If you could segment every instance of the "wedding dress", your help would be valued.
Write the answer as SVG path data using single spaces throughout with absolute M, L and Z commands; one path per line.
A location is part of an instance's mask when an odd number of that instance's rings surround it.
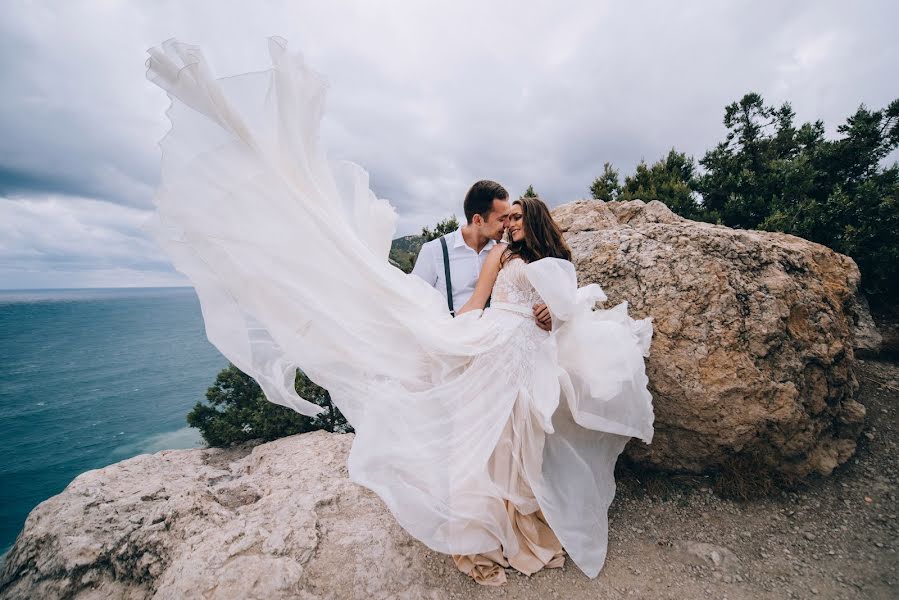
M 653 414 L 644 365 L 652 334 L 651 318 L 631 320 L 626 301 L 606 311 L 594 306 L 607 298 L 595 283 L 579 288 L 572 263 L 551 257 L 528 264 L 513 258 L 498 274 L 490 308 L 451 318 L 439 291 L 389 265 L 388 254 L 397 219 L 393 207 L 370 192 L 367 173 L 357 164 L 329 161 L 319 143 L 325 84 L 280 38 L 270 38 L 271 69 L 216 80 L 198 47 L 171 40 L 149 50 L 147 77 L 169 94 L 171 129 L 161 142 L 162 173 L 149 230 L 197 290 L 208 338 L 232 363 L 258 381 L 268 399 L 310 416 L 324 409 L 299 397 L 292 386 L 297 367 L 325 389 L 356 431 L 348 460 L 349 478 L 377 493 L 403 528 L 430 548 L 452 556 L 460 568 L 486 583 L 501 581 L 506 563 L 525 573 L 560 565 L 565 552 L 589 578 L 597 576 L 605 560 L 607 545 L 607 509 L 615 494 L 614 465 L 629 438 L 652 442 Z M 531 315 L 531 306 L 541 300 L 549 306 L 555 327 L 551 333 L 541 331 Z

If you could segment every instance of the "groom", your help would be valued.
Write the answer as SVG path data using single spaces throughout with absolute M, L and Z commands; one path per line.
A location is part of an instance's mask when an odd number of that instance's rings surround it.
M 447 300 L 448 309 L 452 315 L 465 304 L 472 295 L 485 259 L 495 244 L 501 240 L 506 228 L 511 208 L 508 193 L 500 184 L 489 180 L 477 181 L 469 190 L 464 201 L 465 225 L 450 233 L 422 245 L 412 272 L 440 291 Z M 552 326 L 550 313 L 544 304 L 537 304 L 532 308 L 539 328 L 549 331 Z

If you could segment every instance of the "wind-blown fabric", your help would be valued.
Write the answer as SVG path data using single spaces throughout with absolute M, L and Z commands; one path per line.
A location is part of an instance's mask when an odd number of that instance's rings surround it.
M 216 79 L 198 47 L 170 40 L 148 51 L 147 78 L 169 94 L 171 129 L 161 142 L 162 173 L 149 230 L 197 290 L 208 338 L 235 365 L 258 381 L 268 399 L 311 417 L 324 409 L 299 397 L 293 387 L 296 368 L 324 387 L 357 432 L 347 462 L 351 479 L 377 493 L 405 530 L 437 552 L 466 555 L 502 549 L 510 556 L 519 550 L 504 500 L 511 500 L 523 515 L 540 509 L 571 558 L 589 577 L 596 577 L 606 557 L 607 509 L 615 493 L 613 470 L 617 458 L 630 436 L 651 443 L 653 415 L 643 364 L 652 334 L 651 319 L 631 320 L 624 303 L 610 310 L 594 310 L 595 302 L 606 299 L 598 285 L 578 289 L 573 265 L 551 258 L 528 264 L 513 259 L 499 274 L 492 307 L 451 318 L 438 291 L 389 264 L 388 255 L 397 217 L 393 207 L 370 191 L 367 172 L 355 163 L 329 161 L 318 141 L 326 84 L 277 38 L 270 38 L 271 69 Z M 530 313 L 531 303 L 542 298 L 550 307 L 556 326 L 551 334 L 538 329 Z M 515 410 L 526 426 L 514 432 L 515 451 L 498 443 Z

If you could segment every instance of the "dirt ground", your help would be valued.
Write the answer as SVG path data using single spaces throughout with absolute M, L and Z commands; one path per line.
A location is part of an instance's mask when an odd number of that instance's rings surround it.
M 618 481 L 618 492 L 610 510 L 609 555 L 598 578 L 590 580 L 568 561 L 563 569 L 545 570 L 529 577 L 507 568 L 508 583 L 500 588 L 485 588 L 463 577 L 448 577 L 447 598 L 488 598 L 719 599 L 740 600 L 800 598 L 878 600 L 899 598 L 899 506 L 897 502 L 899 474 L 899 361 L 859 360 L 859 399 L 867 408 L 866 426 L 855 456 L 827 478 L 816 478 L 796 491 L 777 491 L 769 498 L 741 501 L 723 499 L 712 493 L 710 477 L 682 478 L 677 486 L 660 491 L 625 470 Z M 447 559 L 445 567 L 450 574 L 454 565 Z

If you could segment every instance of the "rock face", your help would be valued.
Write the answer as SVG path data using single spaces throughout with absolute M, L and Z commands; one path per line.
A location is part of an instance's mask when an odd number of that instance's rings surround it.
M 878 329 L 880 342 L 877 349 L 880 355 L 899 357 L 899 316 L 895 315 L 880 315 L 882 320 L 878 321 L 876 325 Z
M 854 349 L 856 357 L 869 356 L 878 356 L 884 348 L 884 337 L 878 328 L 872 315 L 866 298 L 860 293 L 857 298 L 857 305 L 851 312 L 857 315 L 858 319 L 853 328 L 854 340 Z
M 852 455 L 864 422 L 865 408 L 853 398 L 859 386 L 853 372 L 857 325 L 871 319 L 856 293 L 860 274 L 853 260 L 823 246 L 791 235 L 729 228 L 682 219 L 660 202 L 578 202 L 561 206 L 552 211 L 574 253 L 580 284 L 598 283 L 608 295 L 607 308 L 626 300 L 634 318 L 654 317 L 654 334 L 647 369 L 656 415 L 656 433 L 651 446 L 632 439 L 624 453 L 633 460 L 660 469 L 699 472 L 714 469 L 736 454 L 754 455 L 773 471 L 797 478 L 815 472 L 826 475 Z
M 259 445 L 241 459 L 231 449 L 175 450 L 140 456 L 77 476 L 62 493 L 43 502 L 32 511 L 0 575 L 0 598 L 265 598 L 442 598 L 442 569 L 452 565 L 450 557 L 435 553 L 414 539 L 399 526 L 376 495 L 348 480 L 345 465 L 354 436 L 318 431 Z

